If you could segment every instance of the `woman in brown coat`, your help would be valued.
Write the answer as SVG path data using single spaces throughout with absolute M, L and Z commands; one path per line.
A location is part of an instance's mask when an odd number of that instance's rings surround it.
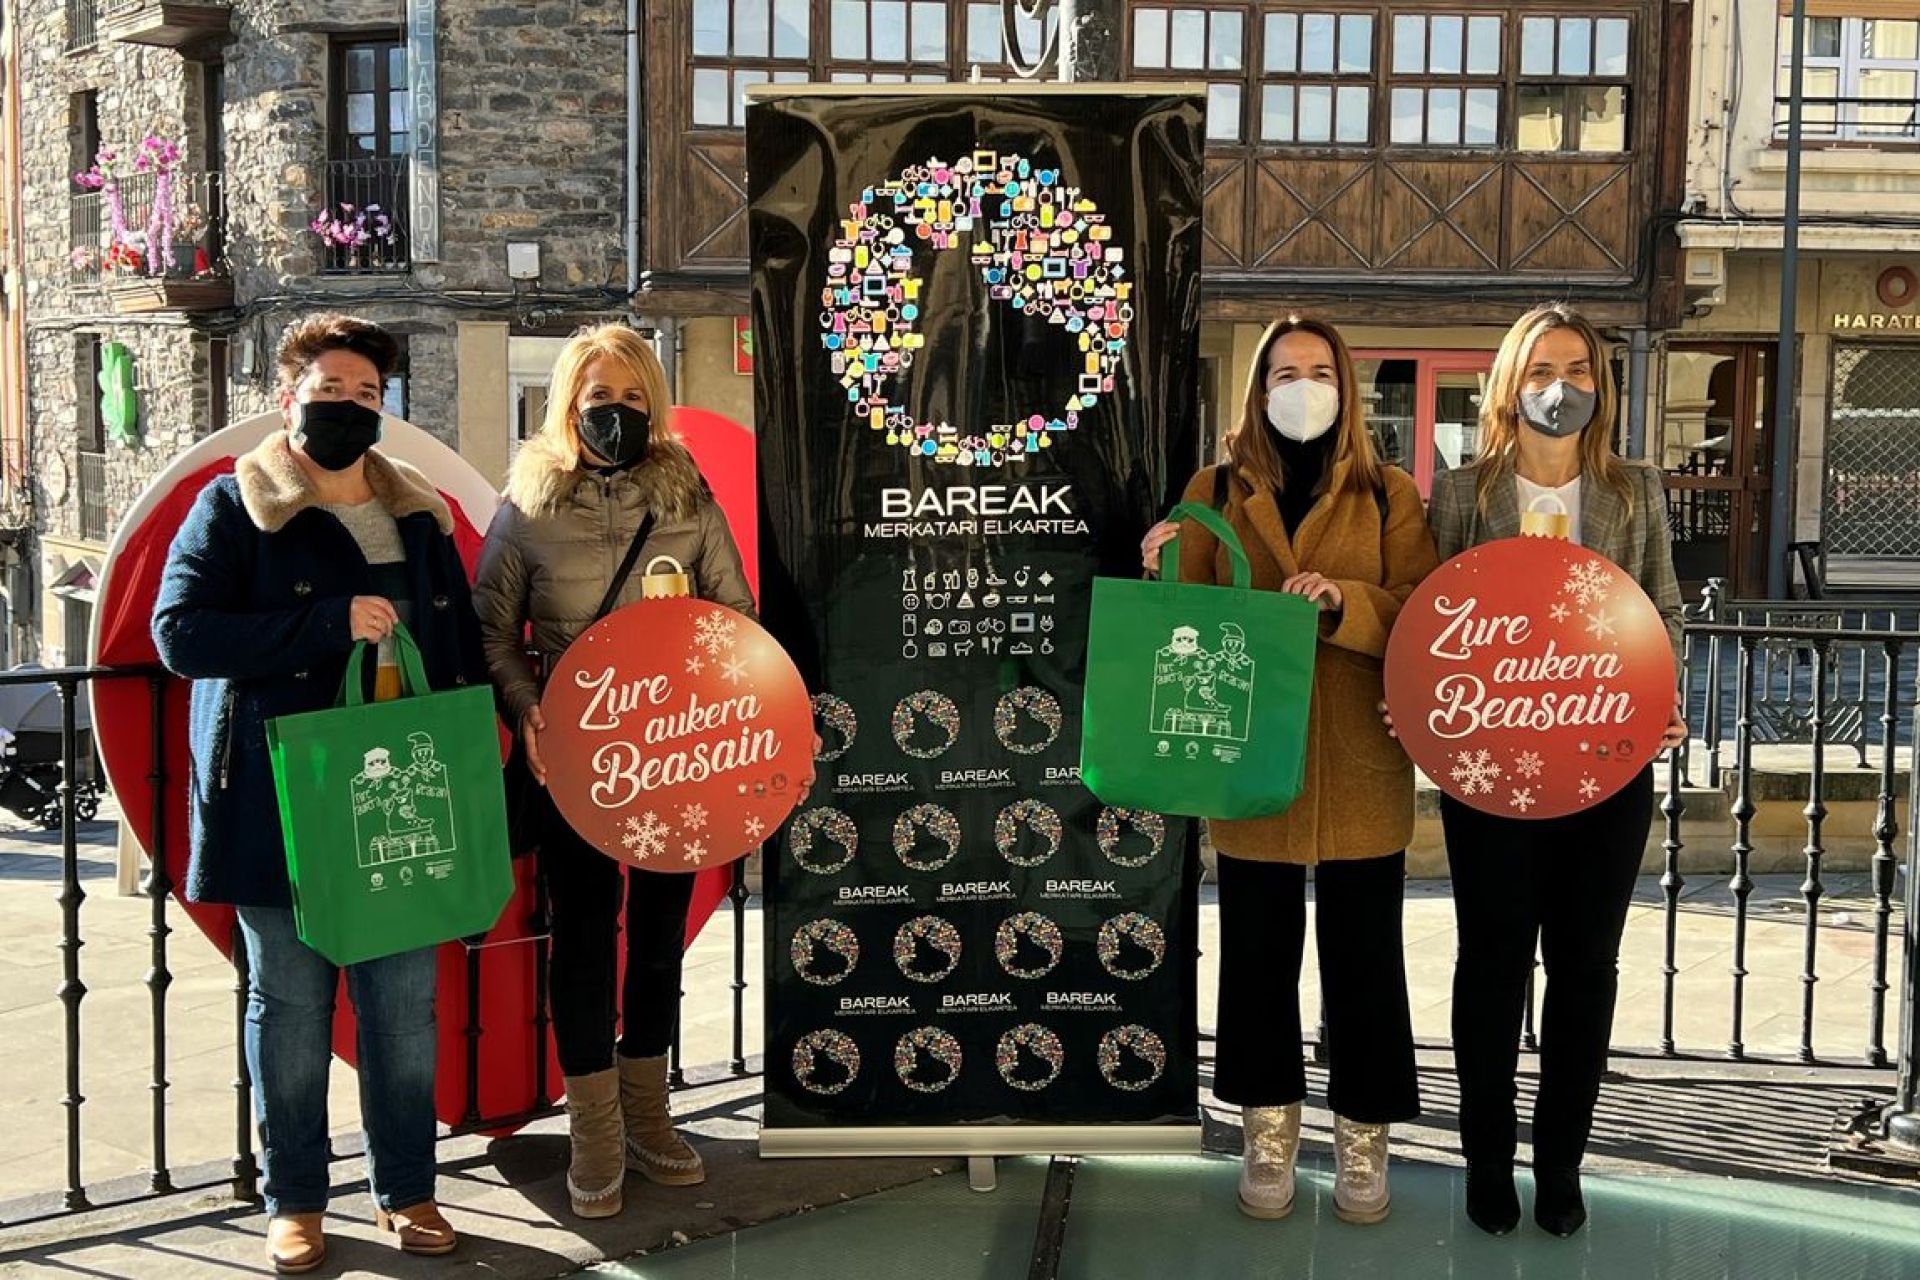
M 1419 1109 L 1401 930 L 1405 853 L 1414 821 L 1413 767 L 1374 711 L 1382 696 L 1382 658 L 1397 611 L 1437 561 L 1416 485 L 1403 471 L 1376 461 L 1350 355 L 1337 330 L 1316 320 L 1291 317 L 1268 328 L 1250 373 L 1242 419 L 1227 441 L 1227 462 L 1194 476 L 1183 498 L 1219 507 L 1244 544 L 1256 588 L 1292 592 L 1318 602 L 1322 610 L 1302 792 L 1289 809 L 1272 817 L 1209 824 L 1219 863 L 1222 948 L 1215 1095 L 1243 1107 L 1244 1161 L 1238 1200 L 1249 1216 L 1278 1219 L 1291 1211 L 1304 1086 L 1298 989 L 1305 930 L 1305 869 L 1315 867 L 1317 938 L 1330 1060 L 1329 1107 L 1335 1112 L 1336 1213 L 1347 1222 L 1376 1223 L 1388 1212 L 1387 1137 L 1390 1123 L 1412 1119 Z M 1182 580 L 1225 584 L 1231 581 L 1227 551 L 1196 522 L 1180 526 Z M 1149 570 L 1174 526 L 1162 523 L 1143 547 Z
M 665 375 L 648 342 L 623 325 L 609 324 L 576 333 L 557 358 L 545 422 L 515 459 L 503 504 L 487 535 L 474 592 L 491 675 L 510 722 L 518 726 L 531 771 L 544 784 L 539 678 L 527 655 L 527 637 L 549 665 L 589 626 L 635 536 L 645 536 L 635 565 L 670 556 L 691 576 L 693 594 L 752 616 L 753 602 L 729 528 L 688 451 L 672 435 Z M 627 968 L 617 1002 L 614 977 L 623 885 L 619 867 L 549 813 L 539 855 L 551 902 L 551 1003 L 555 1037 L 565 1080 L 572 1152 L 568 1184 L 574 1214 L 601 1218 L 621 1211 L 623 1173 L 629 1168 L 665 1185 L 693 1185 L 705 1179 L 701 1158 L 672 1128 L 667 1101 L 667 1058 L 678 1006 L 682 951 L 694 875 L 630 870 L 625 879 Z M 613 602 L 615 607 L 641 598 L 641 573 L 631 573 Z

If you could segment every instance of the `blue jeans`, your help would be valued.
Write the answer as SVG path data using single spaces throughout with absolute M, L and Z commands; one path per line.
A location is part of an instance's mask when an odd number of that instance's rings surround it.
M 327 1096 L 333 1014 L 340 970 L 298 939 L 291 909 L 238 907 L 250 968 L 245 1052 L 254 1083 L 255 1111 L 263 1154 L 265 1199 L 270 1216 L 317 1213 L 325 1209 L 329 1191 Z M 434 1106 L 436 952 L 429 947 L 347 967 L 347 983 L 358 1021 L 358 1067 L 363 1128 L 375 1200 L 385 1210 L 404 1208 L 434 1198 L 436 1124 Z

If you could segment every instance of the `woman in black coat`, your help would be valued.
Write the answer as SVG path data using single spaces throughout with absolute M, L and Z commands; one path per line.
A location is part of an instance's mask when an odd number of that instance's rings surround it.
M 245 1039 L 264 1157 L 269 1257 L 282 1275 L 315 1270 L 326 1258 L 321 1222 L 327 1198 L 327 1087 L 336 968 L 297 938 L 266 733 L 269 719 L 334 706 L 355 644 L 378 644 L 381 658 L 367 677 L 374 698 L 398 693 L 391 632 L 403 620 L 419 645 L 430 684 L 438 690 L 486 679 L 479 632 L 447 505 L 423 474 L 376 451 L 384 382 L 398 354 L 393 339 L 373 323 L 324 314 L 292 326 L 278 355 L 285 431 L 276 432 L 203 490 L 171 546 L 154 612 L 153 633 L 161 660 L 175 674 L 192 680 L 189 900 L 235 906 L 248 955 L 250 988 Z M 456 1239 L 434 1203 L 435 953 L 430 947 L 348 967 L 347 976 L 359 1023 L 362 1111 L 380 1223 L 409 1253 L 447 1253 Z

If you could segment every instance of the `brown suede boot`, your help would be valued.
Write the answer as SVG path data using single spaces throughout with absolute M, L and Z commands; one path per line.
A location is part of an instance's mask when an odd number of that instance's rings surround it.
M 313 1213 L 275 1217 L 268 1223 L 267 1250 L 276 1274 L 287 1275 L 303 1274 L 317 1269 L 326 1259 L 326 1244 L 322 1230 L 323 1214 Z
M 623 1207 L 622 1191 L 625 1169 L 622 1158 L 620 1079 L 612 1068 L 586 1075 L 564 1077 L 571 1153 L 567 1179 L 571 1210 L 577 1217 L 593 1219 L 617 1216 Z
M 624 1117 L 626 1166 L 656 1183 L 669 1186 L 691 1186 L 706 1180 L 702 1157 L 673 1129 L 668 1100 L 668 1059 L 664 1056 L 645 1058 L 617 1057 L 621 1108 Z

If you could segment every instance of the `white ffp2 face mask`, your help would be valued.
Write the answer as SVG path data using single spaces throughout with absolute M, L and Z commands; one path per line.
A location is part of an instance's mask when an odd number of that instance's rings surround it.
M 1301 443 L 1310 442 L 1325 434 L 1339 420 L 1340 394 L 1334 386 L 1314 380 L 1298 379 L 1272 388 L 1267 398 L 1267 414 L 1270 424 L 1285 438 Z

